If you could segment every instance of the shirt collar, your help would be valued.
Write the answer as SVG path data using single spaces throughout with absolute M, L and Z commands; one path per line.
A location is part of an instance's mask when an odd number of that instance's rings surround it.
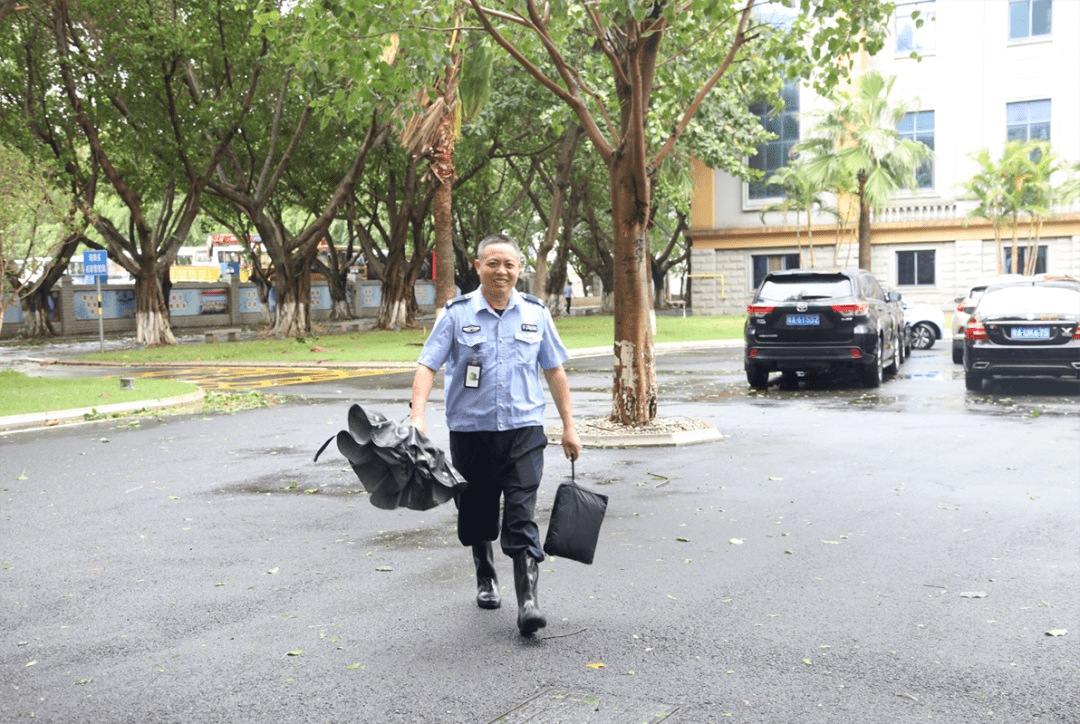
M 484 296 L 480 287 L 469 294 L 473 296 L 472 303 L 473 312 L 477 313 L 484 309 L 486 309 L 493 314 L 498 315 L 492 308 Z M 510 298 L 506 307 L 503 311 L 503 315 L 509 310 L 521 303 L 521 296 L 515 287 L 511 292 Z

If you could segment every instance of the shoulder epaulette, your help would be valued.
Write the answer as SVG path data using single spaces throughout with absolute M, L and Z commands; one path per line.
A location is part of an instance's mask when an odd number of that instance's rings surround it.
M 524 299 L 532 303 L 539 305 L 543 307 L 546 306 L 545 302 L 537 297 L 532 295 L 523 293 L 521 296 Z
M 446 302 L 445 307 L 448 308 L 455 304 L 466 300 L 469 298 L 468 295 L 461 295 Z

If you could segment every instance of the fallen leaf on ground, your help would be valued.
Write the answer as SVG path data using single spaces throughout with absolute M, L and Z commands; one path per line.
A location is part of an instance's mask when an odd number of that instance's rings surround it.
M 1058 637 L 1059 636 L 1065 636 L 1067 633 L 1067 629 L 1054 629 L 1046 631 L 1046 635 Z
M 606 668 L 606 665 L 603 663 L 591 663 L 586 665 L 588 666 L 586 667 L 597 669 L 602 668 Z
M 729 543 L 733 545 L 742 545 L 744 541 L 742 539 L 733 538 L 729 540 Z

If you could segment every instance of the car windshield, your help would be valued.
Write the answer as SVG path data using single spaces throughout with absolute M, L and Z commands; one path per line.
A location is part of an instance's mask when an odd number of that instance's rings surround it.
M 1062 286 L 1019 286 L 993 289 L 984 294 L 977 307 L 977 315 L 1026 313 L 1041 313 L 1080 314 L 1080 291 Z
M 818 300 L 852 296 L 851 280 L 842 275 L 816 275 L 786 275 L 767 278 L 757 296 L 758 301 L 784 302 Z

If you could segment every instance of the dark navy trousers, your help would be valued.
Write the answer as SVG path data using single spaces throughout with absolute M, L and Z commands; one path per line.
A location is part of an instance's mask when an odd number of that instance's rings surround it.
M 452 463 L 469 483 L 458 497 L 458 538 L 463 545 L 469 546 L 499 539 L 503 553 L 512 558 L 525 551 L 538 560 L 543 560 L 544 556 L 534 515 L 536 498 L 543 471 L 543 455 L 547 442 L 542 426 L 533 426 L 502 431 L 450 432 L 450 447 Z M 499 522 L 500 496 L 503 504 L 501 535 Z

